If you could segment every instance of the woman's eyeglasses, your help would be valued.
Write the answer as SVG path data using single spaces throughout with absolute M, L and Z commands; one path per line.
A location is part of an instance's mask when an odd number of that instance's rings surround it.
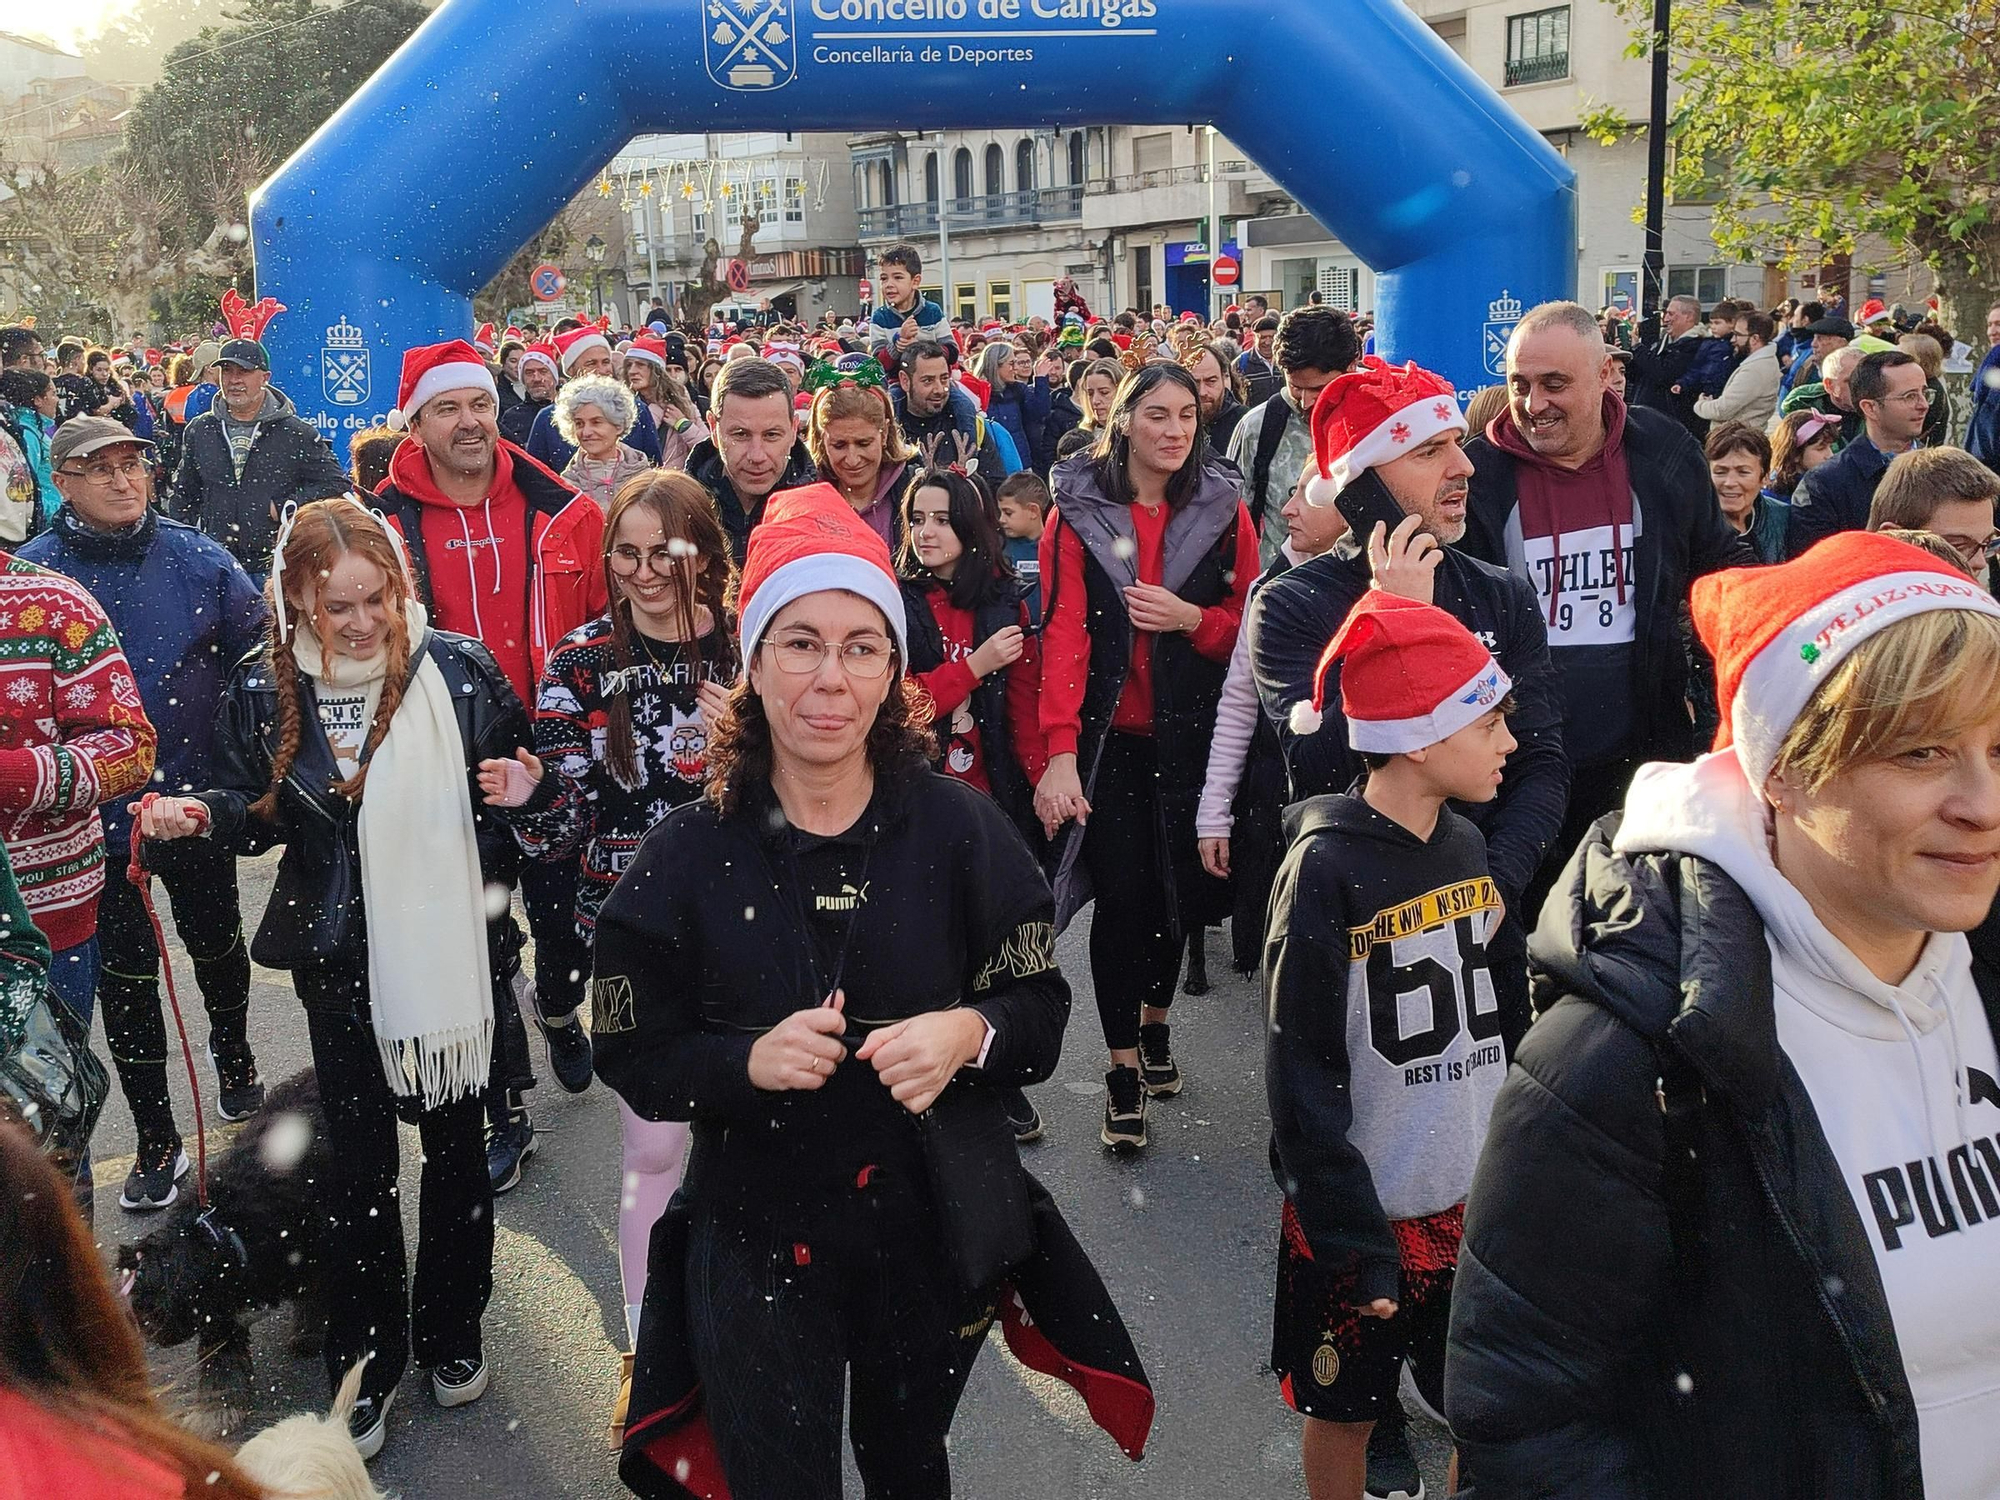
M 852 677 L 871 680 L 880 678 L 887 672 L 894 653 L 890 642 L 881 636 L 862 636 L 839 642 L 824 641 L 817 636 L 797 635 L 765 640 L 762 645 L 770 650 L 779 669 L 792 676 L 818 673 L 829 651 L 835 652 L 844 671 Z

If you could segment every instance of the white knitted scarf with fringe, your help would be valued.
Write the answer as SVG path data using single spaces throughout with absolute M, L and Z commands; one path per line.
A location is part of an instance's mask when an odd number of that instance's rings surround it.
M 372 1019 L 387 1080 L 396 1095 L 420 1097 L 427 1110 L 484 1087 L 488 1076 L 494 1020 L 486 940 L 484 883 L 477 849 L 464 746 L 446 683 L 436 663 L 426 653 L 368 765 L 358 824 Z M 317 682 L 352 689 L 386 673 L 386 651 L 365 662 L 335 655 L 323 662 L 319 641 L 301 620 L 291 642 L 297 665 Z M 422 605 L 412 600 L 405 618 L 413 650 L 424 640 L 427 621 Z

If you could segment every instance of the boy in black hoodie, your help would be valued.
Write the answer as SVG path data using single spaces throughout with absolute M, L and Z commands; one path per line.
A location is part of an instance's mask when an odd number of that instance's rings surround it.
M 1284 1193 L 1272 1357 L 1286 1401 L 1307 1418 L 1301 1452 L 1311 1495 L 1362 1498 L 1369 1436 L 1377 1415 L 1394 1402 L 1405 1357 L 1427 1402 L 1441 1409 L 1443 1353 L 1465 1197 L 1504 1065 L 1499 1006 L 1485 949 L 1503 914 L 1480 832 L 1446 803 L 1490 800 L 1515 742 L 1506 725 L 1511 683 L 1486 648 L 1445 611 L 1376 589 L 1359 602 L 1321 658 L 1312 705 L 1295 711 L 1295 730 L 1313 732 L 1335 666 L 1350 742 L 1370 768 L 1358 791 L 1310 798 L 1287 813 L 1293 836 L 1272 897 L 1265 958 L 1269 1027 L 1267 1072 L 1274 1172 Z

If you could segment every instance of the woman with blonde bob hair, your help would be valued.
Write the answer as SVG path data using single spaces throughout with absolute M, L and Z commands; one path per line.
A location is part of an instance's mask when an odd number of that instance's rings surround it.
M 1454 1293 L 1447 1373 L 1448 1413 L 1476 1493 L 1580 1497 L 1725 1494 L 1871 1499 L 2000 1495 L 2000 1306 L 1990 1293 L 2000 1238 L 2000 942 L 1990 915 L 2000 883 L 2000 604 L 1955 569 L 1882 533 L 1844 532 L 1782 566 L 1714 573 L 1694 586 L 1694 623 L 1717 664 L 1719 749 L 1691 764 L 1642 767 L 1622 812 L 1593 827 L 1542 914 L 1530 953 L 1541 1011 L 1501 1092 L 1470 1199 Z
M 888 395 L 881 365 L 870 355 L 845 356 L 837 365 L 821 362 L 807 372 L 803 389 L 814 393 L 804 439 L 821 481 L 832 485 L 894 555 L 901 548 L 903 528 L 900 500 L 910 461 L 917 453 L 903 436 Z
M 505 877 L 514 811 L 487 807 L 475 781 L 481 760 L 527 758 L 528 715 L 493 656 L 479 641 L 430 628 L 395 531 L 358 501 L 344 496 L 287 511 L 275 545 L 269 649 L 237 666 L 218 710 L 212 790 L 144 802 L 137 817 L 147 839 L 209 838 L 240 855 L 286 846 L 250 955 L 263 966 L 290 970 L 301 1002 L 337 1166 L 323 1190 L 333 1254 L 327 1257 L 325 1361 L 331 1391 L 357 1359 L 369 1362 L 348 1426 L 365 1458 L 380 1450 L 390 1401 L 409 1355 L 431 1371 L 434 1397 L 446 1407 L 477 1400 L 488 1383 L 479 1323 L 491 1288 L 493 1228 L 481 1105 L 494 1043 L 494 944 L 485 891 Z M 398 1183 L 398 1119 L 416 1124 L 423 1147 L 414 1288 L 407 1286 Z

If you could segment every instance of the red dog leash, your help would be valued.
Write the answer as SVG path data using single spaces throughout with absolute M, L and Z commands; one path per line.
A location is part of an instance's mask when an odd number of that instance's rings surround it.
M 151 924 L 165 976 L 166 991 L 179 1037 L 193 1098 L 197 1152 L 196 1201 L 204 1211 L 208 1208 L 205 1125 L 201 1089 L 178 996 L 174 967 L 167 946 L 161 921 L 153 897 L 150 872 L 144 864 L 139 819 L 135 815 L 130 832 L 130 855 L 125 877 L 137 889 Z M 148 791 L 139 802 L 142 810 L 160 800 L 160 794 Z M 206 823 L 205 808 L 199 818 Z

